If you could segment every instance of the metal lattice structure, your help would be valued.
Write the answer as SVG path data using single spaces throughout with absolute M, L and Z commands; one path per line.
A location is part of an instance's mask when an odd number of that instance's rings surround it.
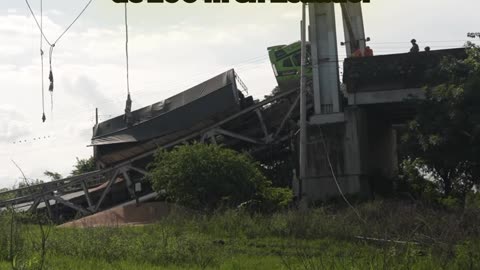
M 25 210 L 34 211 L 43 207 L 53 217 L 52 203 L 60 205 L 82 216 L 89 215 L 101 211 L 110 205 L 105 205 L 106 198 L 113 195 L 114 189 L 128 192 L 129 198 L 138 200 L 139 195 L 134 189 L 135 184 L 144 182 L 147 172 L 143 167 L 136 165 L 138 162 L 152 157 L 156 149 L 139 154 L 132 158 L 122 161 L 114 166 L 80 175 L 59 180 L 0 193 L 5 196 L 9 194 L 14 198 L 0 202 L 0 208 L 9 207 Z M 221 143 L 228 147 L 251 152 L 260 152 L 269 145 L 278 144 L 292 138 L 292 133 L 287 127 L 291 121 L 296 122 L 299 97 L 298 89 L 293 89 L 278 94 L 265 100 L 258 102 L 199 131 L 179 137 L 157 146 L 164 149 L 168 149 L 175 146 L 195 141 L 207 143 L 217 143 L 220 138 Z M 151 143 L 157 143 L 153 139 Z M 98 183 L 102 183 L 99 188 Z

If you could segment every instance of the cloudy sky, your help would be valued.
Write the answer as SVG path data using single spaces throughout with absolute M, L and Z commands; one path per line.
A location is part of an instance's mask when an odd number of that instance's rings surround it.
M 53 65 L 55 80 L 55 91 L 53 97 L 53 108 L 47 91 L 45 98 L 46 123 L 41 123 L 41 68 L 39 52 L 39 31 L 23 0 L 1 0 L 0 6 L 0 84 L 2 96 L 0 100 L 0 187 L 10 187 L 18 181 L 19 173 L 11 160 L 19 164 L 29 178 L 42 178 L 45 170 L 55 171 L 67 176 L 70 172 L 76 158 L 88 158 L 92 153 L 92 148 L 88 147 L 94 123 L 94 109 L 99 107 L 100 121 L 122 113 L 126 96 L 123 16 L 123 6 L 108 0 L 95 0 L 82 17 L 58 43 L 54 50 Z M 194 4 L 129 4 L 131 89 L 134 109 L 141 107 L 166 98 L 230 68 L 235 68 L 254 96 L 261 98 L 276 85 L 266 51 L 267 46 L 289 43 L 299 39 L 300 4 L 207 4 L 198 2 Z M 369 43 L 377 55 L 408 51 L 410 38 L 416 38 L 422 48 L 428 45 L 433 49 L 457 47 L 467 42 L 466 32 L 480 32 L 478 15 L 480 0 L 372 0 L 370 4 L 364 4 L 365 27 L 367 35 L 373 40 Z M 44 32 L 50 41 L 54 41 L 83 7 L 88 0 L 44 0 Z M 29 0 L 35 13 L 39 14 L 40 0 Z M 344 35 L 338 23 L 339 43 Z M 344 48 L 339 48 L 339 55 L 345 55 Z M 44 87 L 48 88 L 47 72 Z

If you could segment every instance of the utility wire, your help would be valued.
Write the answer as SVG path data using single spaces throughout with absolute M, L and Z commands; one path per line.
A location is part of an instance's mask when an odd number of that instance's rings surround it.
M 129 40 L 128 33 L 128 18 L 127 3 L 125 3 L 124 13 L 125 27 L 125 43 L 126 61 L 126 72 L 127 90 L 127 94 L 130 95 L 129 82 L 129 57 L 128 44 Z
M 44 33 L 42 28 L 39 23 L 28 1 L 29 0 L 25 0 L 26 4 L 38 27 L 41 32 L 42 35 L 45 40 L 49 45 L 50 46 L 55 46 L 59 41 L 71 28 L 78 20 L 84 13 L 93 1 L 94 0 L 89 0 L 82 10 L 80 12 L 75 18 L 66 28 L 58 37 L 55 41 L 56 42 L 51 43 Z
M 53 101 L 54 79 L 52 65 L 53 51 L 56 45 L 59 41 L 71 28 L 78 20 L 84 13 L 93 1 L 94 0 L 89 0 L 82 10 L 66 28 L 57 38 L 53 43 L 49 41 L 45 34 L 43 30 L 43 0 L 40 0 L 40 24 L 36 17 L 35 13 L 34 13 L 28 0 L 25 0 L 25 2 L 38 27 L 40 31 L 40 43 L 42 71 L 42 116 L 42 120 L 44 123 L 46 119 L 45 115 L 44 96 L 44 85 L 43 54 L 43 38 L 50 47 L 49 50 L 49 65 L 50 69 L 49 74 L 49 80 L 50 82 L 49 89 L 51 100 L 51 112 L 53 116 Z
M 193 74 L 188 81 L 181 82 L 176 80 L 174 81 L 169 81 L 165 84 L 159 84 L 154 82 L 145 84 L 144 90 L 140 90 L 135 93 L 138 94 L 143 94 L 150 95 L 154 93 L 150 89 L 160 86 L 163 88 L 168 88 L 170 92 L 177 88 L 182 87 L 188 87 L 189 85 L 198 83 L 197 79 L 219 73 L 228 67 L 215 69 L 211 72 L 201 72 Z M 258 55 L 254 57 L 248 58 L 236 63 L 229 63 L 225 66 L 233 66 L 237 72 L 247 70 L 251 70 L 250 65 L 256 65 L 260 62 L 269 59 L 268 55 L 262 54 L 264 55 Z M 107 98 L 100 101 L 102 102 L 96 105 L 102 105 L 123 102 L 123 99 L 117 99 Z M 77 114 L 88 111 L 92 108 L 82 107 L 81 109 L 75 112 Z M 377 47 L 376 52 L 381 51 L 389 49 L 390 47 L 388 44 L 387 46 Z M 70 117 L 65 115 L 66 116 L 58 118 L 56 119 L 70 119 Z M 338 54 L 339 57 L 346 57 L 346 55 Z M 342 60 L 337 61 L 342 64 L 343 60 Z M 154 92 L 158 94 L 158 90 Z M 440 49 L 446 49 L 445 47 Z
M 29 10 L 35 21 L 37 26 L 39 29 L 41 33 L 41 35 L 50 46 L 52 45 L 49 41 L 48 39 L 45 35 L 43 31 L 43 28 L 41 24 L 39 24 L 39 23 L 28 1 L 29 0 L 25 0 L 25 4 L 26 3 Z M 44 18 L 41 18 L 41 22 L 43 19 Z M 41 17 L 43 17 L 42 14 Z M 42 7 L 41 8 L 42 10 Z
M 41 66 L 41 86 L 42 106 L 42 122 L 46 121 L 45 111 L 44 92 L 44 67 L 43 54 L 44 56 L 43 47 L 43 35 L 42 37 L 43 29 L 43 0 L 40 0 L 40 17 L 41 15 L 40 22 L 40 27 L 41 31 L 40 38 L 40 46 Z
M 366 224 L 366 221 L 364 220 L 356 209 L 348 200 L 345 196 L 340 186 L 335 173 L 331 162 L 329 153 L 324 135 L 322 128 L 320 128 L 320 134 L 328 164 L 332 175 L 332 177 L 340 194 L 343 199 L 347 204 L 353 211 L 362 222 Z
M 50 82 L 49 89 L 51 100 L 51 114 L 53 117 L 53 99 L 54 81 L 52 65 L 53 50 L 54 46 L 51 46 L 49 52 L 49 66 L 50 70 L 49 75 L 49 80 Z
M 128 125 L 129 121 L 130 123 L 131 115 L 131 110 L 132 102 L 130 94 L 130 90 L 129 85 L 130 87 L 129 78 L 129 60 L 128 41 L 129 43 L 128 34 L 128 16 L 127 3 L 125 3 L 124 8 L 125 33 L 125 44 L 126 64 L 126 75 L 127 93 L 127 97 L 125 109 L 125 114 L 124 118 Z

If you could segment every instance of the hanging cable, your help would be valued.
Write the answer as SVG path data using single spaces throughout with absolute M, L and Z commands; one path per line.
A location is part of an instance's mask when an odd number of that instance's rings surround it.
M 49 87 L 51 106 L 51 112 L 53 115 L 53 100 L 54 80 L 53 71 L 52 67 L 53 51 L 56 45 L 60 40 L 71 28 L 78 20 L 84 13 L 93 1 L 94 0 L 89 0 L 82 10 L 57 38 L 53 43 L 49 41 L 45 34 L 43 30 L 43 0 L 40 0 L 40 24 L 32 9 L 28 0 L 24 0 L 28 8 L 36 23 L 36 24 L 40 31 L 40 44 L 42 72 L 42 110 L 43 114 L 42 116 L 42 120 L 44 123 L 46 119 L 45 115 L 44 96 L 44 83 L 43 54 L 44 56 L 43 47 L 43 39 L 50 46 L 49 51 L 49 79 L 50 83 Z
M 349 201 L 344 194 L 344 193 L 337 179 L 332 163 L 330 159 L 330 155 L 326 141 L 324 133 L 322 128 L 320 126 L 320 135 L 322 143 L 324 148 L 324 152 L 326 156 L 329 167 L 334 181 L 338 191 L 343 199 L 346 203 L 363 223 L 366 224 L 366 220 L 362 218 L 360 214 L 357 210 Z
M 55 45 L 51 45 L 53 46 L 50 46 L 49 55 L 49 69 L 50 67 L 49 76 L 49 80 L 50 82 L 49 89 L 51 100 L 51 112 L 53 116 L 53 96 L 54 84 L 54 80 L 52 66 L 52 60 L 53 50 Z
M 124 11 L 125 11 L 124 15 L 125 25 L 125 43 L 126 61 L 126 72 L 127 90 L 127 94 L 130 95 L 129 82 L 129 61 L 128 42 L 129 41 L 128 34 L 128 18 L 127 3 L 125 3 L 125 7 Z
M 59 41 L 71 28 L 78 20 L 84 13 L 93 1 L 94 0 L 89 0 L 82 10 L 80 12 L 75 18 L 66 28 L 58 37 L 53 43 L 50 42 L 44 33 L 42 28 L 39 23 L 28 1 L 29 0 L 25 0 L 26 3 L 28 8 L 36 23 L 43 37 L 47 43 L 47 44 L 51 46 L 55 46 Z
M 124 8 L 125 33 L 125 43 L 126 63 L 126 75 L 127 93 L 127 97 L 125 109 L 125 114 L 124 118 L 127 124 L 129 124 L 131 119 L 131 108 L 132 102 L 130 94 L 129 81 L 129 59 L 128 40 L 129 42 L 128 35 L 128 16 L 127 3 L 125 3 Z
M 44 67 L 43 54 L 44 56 L 43 47 L 43 35 L 42 37 L 43 29 L 43 0 L 40 0 L 40 27 L 41 31 L 40 38 L 40 46 L 41 66 L 41 86 L 42 106 L 42 122 L 46 121 L 45 111 L 44 92 Z

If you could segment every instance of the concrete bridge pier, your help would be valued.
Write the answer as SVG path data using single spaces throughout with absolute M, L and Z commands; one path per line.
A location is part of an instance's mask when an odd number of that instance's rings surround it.
M 323 200 L 340 195 L 338 185 L 342 193 L 351 195 L 355 194 L 362 197 L 368 197 L 372 195 L 372 185 L 375 179 L 380 179 L 394 176 L 396 172 L 396 137 L 387 117 L 366 106 L 356 106 L 355 95 L 351 103 L 345 104 L 340 91 L 339 70 L 334 3 L 313 3 L 308 5 L 310 23 L 309 36 L 311 47 L 314 114 L 309 120 L 309 125 L 307 129 L 308 139 L 308 145 L 305 156 L 306 164 L 306 170 L 297 189 L 297 195 L 311 202 Z M 341 5 L 343 21 L 345 26 L 345 40 L 347 55 L 351 55 L 355 45 L 365 46 L 365 36 L 360 2 Z
M 371 197 L 373 189 L 378 185 L 378 181 L 386 181 L 397 174 L 397 145 L 395 131 L 387 118 L 368 111 L 368 108 L 354 106 L 345 108 L 343 115 L 345 121 L 334 123 L 310 123 L 307 156 L 307 176 L 302 182 L 301 197 L 310 202 L 321 201 L 340 196 L 336 181 L 345 195 L 353 195 L 365 198 Z M 325 119 L 325 115 L 313 119 L 317 121 L 321 118 Z M 388 183 L 380 183 L 381 187 Z

